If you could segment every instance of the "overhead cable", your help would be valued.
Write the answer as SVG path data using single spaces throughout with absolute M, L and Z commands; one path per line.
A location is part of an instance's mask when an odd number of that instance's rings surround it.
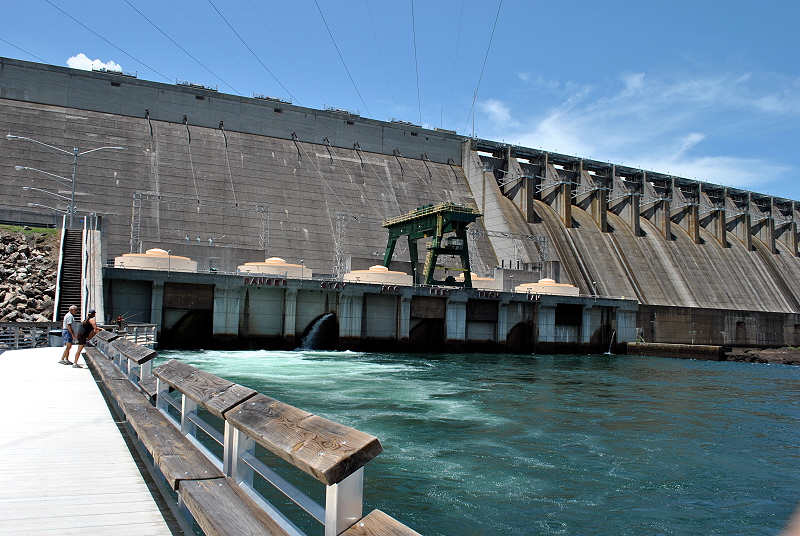
M 382 54 L 378 38 L 374 22 L 369 5 L 369 0 L 365 0 L 366 5 L 376 43 L 376 47 L 378 51 L 387 84 L 393 104 L 396 108 L 396 102 L 392 90 L 385 64 Z
M 208 0 L 211 5 L 218 14 L 227 25 L 262 66 L 291 98 L 298 106 L 300 103 L 261 60 L 247 44 L 239 34 L 216 7 L 212 1 Z
M 161 73 L 130 54 L 103 37 L 93 30 L 54 4 L 49 0 L 43 0 L 50 5 L 94 35 L 137 62 L 172 83 L 172 79 Z
M 416 81 L 418 101 L 419 119 L 420 125 L 422 124 L 421 105 L 420 93 L 419 76 L 418 61 L 417 54 L 416 33 L 415 26 L 414 5 L 414 1 L 412 0 L 411 1 L 412 27 L 414 50 Z
M 473 102 L 464 129 L 466 133 L 469 122 L 469 118 L 473 116 L 475 104 L 478 92 L 482 79 L 489 54 L 500 12 L 502 5 L 502 0 L 500 1 L 489 42 L 479 78 L 473 97 Z
M 33 54 L 15 45 L 4 39 L 0 38 L 0 42 L 1 41 L 18 50 L 41 61 L 43 63 L 48 64 L 50 63 L 45 60 L 44 60 Z
M 462 27 L 464 4 L 464 0 L 462 0 L 460 15 L 459 20 L 459 25 L 456 48 L 456 52 L 454 62 L 453 75 L 452 79 L 451 86 L 450 98 L 448 108 L 448 126 L 450 123 L 450 114 L 452 107 L 452 101 L 453 95 L 458 62 L 458 56 L 460 45 L 460 36 Z M 441 126 L 444 128 L 444 125 Z
M 325 26 L 340 58 L 355 89 L 360 99 L 366 110 L 369 117 L 372 118 L 372 115 L 359 91 L 342 55 L 327 23 L 320 7 L 317 0 L 314 0 L 322 19 Z
M 268 30 L 282 50 L 297 69 L 309 85 L 323 101 L 325 100 L 321 93 L 317 89 L 289 53 L 283 45 L 280 39 L 276 35 L 251 0 L 248 0 L 252 8 L 256 13 L 264 25 Z
M 179 48 L 213 76 L 218 79 L 236 93 L 241 96 L 243 95 L 224 80 L 196 58 L 154 23 L 128 0 L 124 0 L 126 4 L 127 4 L 145 19 L 149 23 L 163 35 Z
M 244 65 L 239 61 L 238 57 L 232 54 L 228 51 L 210 34 L 199 24 L 174 0 L 172 0 L 172 4 L 179 10 L 201 31 L 205 34 L 207 38 L 217 46 L 221 50 L 227 53 L 230 58 L 234 61 L 245 71 L 251 75 L 254 79 L 258 80 L 263 84 L 265 83 Z

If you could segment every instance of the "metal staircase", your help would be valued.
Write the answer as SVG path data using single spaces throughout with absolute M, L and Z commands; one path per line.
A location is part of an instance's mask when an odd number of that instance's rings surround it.
M 57 306 L 58 320 L 62 319 L 71 305 L 76 305 L 79 309 L 79 314 L 77 318 L 82 318 L 81 302 L 83 251 L 82 241 L 83 231 L 79 229 L 72 230 L 64 229 L 65 236 L 63 242 L 61 269 L 59 276 L 59 297 Z

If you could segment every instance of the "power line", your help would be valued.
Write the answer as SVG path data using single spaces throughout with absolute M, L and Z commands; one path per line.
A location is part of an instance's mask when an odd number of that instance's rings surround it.
M 18 50 L 41 61 L 42 63 L 46 64 L 50 63 L 41 58 L 15 45 L 4 39 L 0 38 L 0 42 L 1 41 Z
M 168 39 L 185 53 L 202 67 L 207 70 L 210 74 L 218 79 L 235 92 L 241 96 L 242 94 L 220 77 L 212 71 L 190 53 L 161 29 L 146 16 L 127 0 L 123 1 L 127 4 L 145 19 L 149 23 Z
M 488 57 L 499 16 L 502 5 L 502 0 L 500 0 L 494 24 L 482 68 L 473 98 L 473 102 L 464 129 L 466 133 L 469 122 L 470 117 L 472 117 L 474 113 L 474 109 L 479 87 L 481 83 Z
M 218 14 L 227 25 L 262 66 L 275 80 L 292 99 L 296 103 L 300 106 L 300 103 L 272 72 L 253 51 L 236 31 L 222 14 L 216 7 L 211 0 L 208 0 L 211 5 Z
M 222 50 L 232 59 L 245 71 L 251 75 L 255 79 L 264 84 L 265 84 L 261 79 L 238 60 L 238 58 L 227 50 L 217 41 L 196 21 L 174 0 L 171 0 L 173 5 L 179 10 L 201 31 L 207 36 L 209 40 L 215 44 L 220 50 Z
M 164 75 L 155 69 L 149 66 L 143 62 L 117 46 L 94 31 L 51 2 L 50 0 L 43 0 L 50 5 L 94 35 L 129 57 L 172 83 L 172 79 Z
M 459 22 L 458 36 L 457 39 L 456 52 L 454 61 L 453 76 L 451 84 L 451 88 L 450 97 L 448 108 L 448 126 L 450 123 L 449 119 L 452 106 L 452 102 L 457 66 L 458 58 L 458 54 L 460 46 L 460 37 L 462 25 L 463 17 L 464 4 L 464 0 L 462 0 Z
M 370 118 L 373 117 L 358 89 L 350 72 L 338 47 L 330 29 L 327 23 L 320 7 L 317 0 L 314 0 L 322 19 L 325 26 L 330 36 L 335 48 L 356 91 Z
M 298 70 L 309 85 L 323 101 L 325 99 L 322 95 L 312 83 L 300 67 L 294 60 L 283 45 L 280 39 L 276 35 L 256 7 L 251 0 L 248 0 L 253 10 L 255 11 L 259 18 L 289 59 Z
M 369 0 L 365 0 L 372 28 L 376 43 L 376 47 L 378 51 L 381 61 L 387 84 L 392 100 L 394 106 L 397 106 L 392 90 L 387 71 L 385 66 L 385 62 L 383 58 L 374 22 L 369 5 Z
M 420 125 L 422 124 L 421 105 L 420 93 L 419 78 L 418 60 L 417 56 L 416 33 L 415 27 L 414 4 L 413 0 L 411 0 L 412 28 L 414 48 L 415 68 L 416 76 L 416 80 L 418 101 L 419 119 Z

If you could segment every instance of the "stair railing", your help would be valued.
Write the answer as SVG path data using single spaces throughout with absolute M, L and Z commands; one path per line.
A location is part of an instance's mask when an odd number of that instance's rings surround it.
M 57 276 L 54 299 L 53 322 L 58 322 L 60 318 L 58 318 L 60 307 L 60 289 L 61 285 L 65 243 L 67 219 L 65 214 L 62 218 L 61 238 L 60 239 L 59 258 L 57 270 Z

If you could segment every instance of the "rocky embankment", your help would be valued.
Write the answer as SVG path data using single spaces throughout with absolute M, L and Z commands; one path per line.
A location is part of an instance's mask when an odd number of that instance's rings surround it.
M 767 348 L 765 349 L 735 348 L 730 352 L 726 353 L 725 360 L 754 363 L 777 364 L 800 365 L 800 348 L 788 347 L 782 348 Z
M 0 322 L 51 322 L 53 312 L 58 263 L 58 236 L 46 233 L 25 233 L 0 229 Z

